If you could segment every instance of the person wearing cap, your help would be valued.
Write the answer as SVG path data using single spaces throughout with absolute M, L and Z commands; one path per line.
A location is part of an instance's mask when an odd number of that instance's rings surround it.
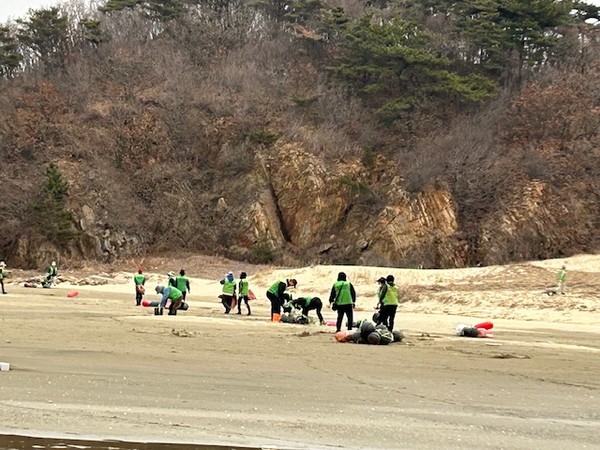
M 5 274 L 5 270 L 6 264 L 4 260 L 0 261 L 0 283 L 2 291 L 2 294 L 7 294 L 7 292 L 5 290 L 4 282 Z
M 236 301 L 236 283 L 232 272 L 228 272 L 224 278 L 219 281 L 222 286 L 222 292 L 220 296 L 222 303 L 225 309 L 224 313 L 228 315 L 235 306 L 234 302 Z
M 191 292 L 190 289 L 190 283 L 188 278 L 186 277 L 184 269 L 180 269 L 179 276 L 175 277 L 175 284 L 174 286 L 183 293 L 183 302 L 187 301 L 186 300 L 187 293 Z
M 556 292 L 561 294 L 562 295 L 566 294 L 565 293 L 565 285 L 567 276 L 566 267 L 567 266 L 563 265 L 557 274 L 557 285 Z
M 176 279 L 175 274 L 173 271 L 169 271 L 167 274 L 168 280 L 167 285 L 170 286 L 176 287 Z
M 245 304 L 247 309 L 247 315 L 251 315 L 251 310 L 249 304 L 249 283 L 247 279 L 247 275 L 246 272 L 241 272 L 239 281 L 238 286 L 238 302 L 237 306 L 238 310 L 237 314 L 241 314 L 241 305 L 243 300 Z
M 331 308 L 337 311 L 336 332 L 342 331 L 341 330 L 344 315 L 347 316 L 347 326 L 348 330 L 352 330 L 353 320 L 353 309 L 356 304 L 356 293 L 352 284 L 347 281 L 347 276 L 343 271 L 338 274 L 337 280 L 333 285 L 330 293 L 329 302 Z
M 399 301 L 399 293 L 398 288 L 395 284 L 395 280 L 393 275 L 389 275 L 385 278 L 381 277 L 378 281 L 379 285 L 378 293 L 379 305 L 378 303 L 379 311 L 379 315 L 376 322 L 378 325 L 382 324 L 386 326 L 390 332 L 393 331 L 395 317 Z
M 283 281 L 278 281 L 271 286 L 267 291 L 266 295 L 271 304 L 271 321 L 275 321 L 278 322 L 281 315 L 281 309 L 284 304 L 292 299 L 291 295 L 285 291 L 290 287 L 296 288 L 297 282 L 294 278 Z
M 183 298 L 183 294 L 180 290 L 173 286 L 164 287 L 159 285 L 155 289 L 156 293 L 162 295 L 159 306 L 158 314 L 162 315 L 163 307 L 164 309 L 168 302 L 170 299 L 169 311 L 168 315 L 177 315 L 177 311 L 182 303 Z
M 143 273 L 142 269 L 138 269 L 137 275 L 136 273 L 133 278 L 136 292 L 136 306 L 140 306 L 144 296 L 145 292 L 145 287 L 146 277 Z

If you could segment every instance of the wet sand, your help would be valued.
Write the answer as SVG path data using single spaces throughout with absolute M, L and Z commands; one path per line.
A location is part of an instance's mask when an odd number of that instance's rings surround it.
M 508 274 L 531 271 L 536 278 L 542 268 L 530 265 L 482 270 L 397 272 L 403 287 L 422 296 L 402 305 L 395 322 L 407 335 L 405 342 L 382 346 L 335 343 L 332 327 L 287 325 L 268 322 L 268 304 L 260 295 L 271 280 L 292 271 L 306 289 L 325 298 L 339 268 L 318 267 L 256 274 L 251 280 L 260 299 L 252 303 L 253 316 L 223 315 L 215 280 L 192 279 L 191 310 L 173 316 L 154 316 L 151 308 L 135 307 L 130 274 L 117 275 L 108 286 L 71 286 L 65 283 L 51 289 L 30 289 L 9 284 L 9 295 L 1 296 L 0 337 L 0 361 L 10 362 L 12 370 L 0 373 L 0 433 L 65 436 L 135 441 L 280 448 L 366 448 L 449 449 L 470 448 L 507 449 L 538 448 L 552 449 L 599 448 L 600 416 L 600 316 L 597 297 L 588 293 L 597 275 L 596 271 L 580 272 L 581 285 L 574 284 L 567 296 L 551 299 L 530 288 L 531 283 L 512 282 Z M 357 318 L 371 317 L 374 298 L 369 296 L 375 268 L 348 268 L 359 292 Z M 494 321 L 494 339 L 472 339 L 453 336 L 456 323 L 474 323 L 485 320 Z M 80 295 L 70 300 L 65 295 L 76 288 Z M 333 311 L 325 310 L 326 318 L 333 318 Z M 155 274 L 150 286 L 161 277 Z

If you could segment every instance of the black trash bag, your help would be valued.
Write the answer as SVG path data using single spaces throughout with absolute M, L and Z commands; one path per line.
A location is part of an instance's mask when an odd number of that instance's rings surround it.
M 366 320 L 361 324 L 360 329 L 361 336 L 366 342 L 370 333 L 374 332 L 375 330 L 375 324 L 372 322 Z
M 380 313 L 379 312 L 375 312 L 372 317 L 373 322 L 377 323 L 380 317 Z
M 470 327 L 464 327 L 462 331 L 462 335 L 466 337 L 470 337 L 474 338 L 478 337 L 478 331 L 476 328 Z
M 399 342 L 403 340 L 404 336 L 403 332 L 399 330 L 394 330 L 392 333 L 394 342 Z

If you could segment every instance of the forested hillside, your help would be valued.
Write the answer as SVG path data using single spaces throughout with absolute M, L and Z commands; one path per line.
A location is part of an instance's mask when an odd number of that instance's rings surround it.
M 109 0 L 92 4 L 72 1 L 55 8 L 32 10 L 23 18 L 0 26 L 0 175 L 2 198 L 0 213 L 0 256 L 13 266 L 34 267 L 53 258 L 69 263 L 178 251 L 217 254 L 258 263 L 301 264 L 321 262 L 436 267 L 455 267 L 561 256 L 598 250 L 600 242 L 600 33 L 598 8 L 581 2 L 546 0 L 411 0 L 381 1 L 341 0 Z

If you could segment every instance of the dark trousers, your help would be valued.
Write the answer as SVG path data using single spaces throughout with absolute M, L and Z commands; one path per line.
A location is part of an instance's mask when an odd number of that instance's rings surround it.
M 6 294 L 6 293 L 3 280 L 4 279 L 0 278 L 0 283 L 2 290 L 2 294 Z
M 387 327 L 389 331 L 393 331 L 395 317 L 398 305 L 385 305 L 380 308 L 379 317 L 377 324 L 383 324 Z
M 187 291 L 185 290 L 182 291 L 183 297 L 183 302 L 187 301 L 186 300 L 187 295 Z
M 317 297 L 313 297 L 315 298 L 312 298 L 308 306 L 306 306 L 302 309 L 302 313 L 303 315 L 308 316 L 308 312 L 311 310 L 316 310 L 316 313 L 319 319 L 320 323 L 324 323 L 324 319 L 321 312 L 323 306 L 322 301 Z
M 140 306 L 141 302 L 143 299 L 143 295 L 138 289 L 136 285 L 136 306 Z
M 272 292 L 267 292 L 267 297 L 271 303 L 271 319 L 273 319 L 273 314 L 281 314 L 281 308 L 283 304 L 282 300 L 275 294 L 271 293 Z
M 248 311 L 247 315 L 251 315 L 251 310 L 249 304 L 249 299 L 247 295 L 243 295 L 238 297 L 238 314 L 241 314 L 241 308 L 242 300 L 243 300 L 245 304 Z
M 347 305 L 337 305 L 337 314 L 336 331 L 341 331 L 342 323 L 345 314 L 348 320 L 347 325 L 348 330 L 352 330 L 353 316 L 353 307 L 352 303 Z
M 225 314 L 229 314 L 230 311 L 233 303 L 233 297 L 232 295 L 222 294 L 221 297 L 222 303 L 225 309 Z

